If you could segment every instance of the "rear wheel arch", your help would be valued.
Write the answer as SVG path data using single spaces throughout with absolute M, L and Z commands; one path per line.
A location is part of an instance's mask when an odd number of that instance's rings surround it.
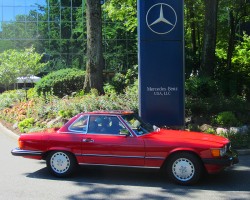
M 72 152 L 68 151 L 58 150 L 54 150 L 46 152 L 46 156 L 44 156 L 44 158 L 46 161 L 46 163 L 47 167 L 52 174 L 58 177 L 67 177 L 73 174 L 75 171 L 78 164 L 77 160 L 75 156 Z
M 75 156 L 71 149 L 69 148 L 62 147 L 58 146 L 58 147 L 47 148 L 46 152 L 43 154 L 43 159 L 47 159 L 46 158 L 51 152 L 56 151 L 60 151 L 70 153 Z

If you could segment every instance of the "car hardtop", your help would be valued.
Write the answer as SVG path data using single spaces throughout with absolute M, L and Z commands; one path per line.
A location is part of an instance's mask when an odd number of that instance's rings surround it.
M 111 111 L 103 110 L 97 110 L 99 111 L 84 112 L 80 114 L 83 115 L 99 115 L 97 114 L 104 115 L 125 115 L 134 114 L 134 112 L 133 111 L 125 110 L 109 110 Z

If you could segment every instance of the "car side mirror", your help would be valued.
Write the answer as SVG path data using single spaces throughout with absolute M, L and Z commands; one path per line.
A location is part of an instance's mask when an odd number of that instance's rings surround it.
M 153 126 L 154 131 L 158 132 L 159 130 L 160 132 L 160 128 L 154 125 Z
M 119 132 L 120 135 L 129 136 L 130 134 L 130 132 L 126 129 L 120 129 L 120 134 Z

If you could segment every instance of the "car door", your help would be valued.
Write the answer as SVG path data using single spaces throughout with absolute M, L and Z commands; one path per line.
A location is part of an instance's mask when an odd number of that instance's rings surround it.
M 145 155 L 144 146 L 144 141 L 130 133 L 127 135 L 121 135 L 120 132 L 129 132 L 129 131 L 118 117 L 116 116 L 91 115 L 89 118 L 88 128 L 87 132 L 84 136 L 82 146 L 82 151 L 83 163 L 88 164 L 116 165 L 129 166 L 144 166 L 144 159 Z
M 70 150 L 76 157 L 79 163 L 80 163 L 83 161 L 82 152 L 82 143 L 85 133 L 86 135 L 87 129 L 87 125 L 89 116 L 87 115 L 81 115 L 77 118 L 76 118 L 74 122 L 67 127 L 65 127 L 65 130 L 61 130 L 60 137 L 60 141 L 58 138 L 57 142 L 60 143 L 61 146 Z M 63 134 L 63 138 L 62 136 Z

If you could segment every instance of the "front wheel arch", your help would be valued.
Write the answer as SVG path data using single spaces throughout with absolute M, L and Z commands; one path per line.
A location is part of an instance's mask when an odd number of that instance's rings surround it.
M 163 164 L 161 168 L 162 172 L 171 180 L 181 185 L 191 185 L 199 181 L 199 179 L 203 176 L 205 169 L 204 165 L 200 157 L 195 153 L 191 151 L 176 151 L 167 157 Z M 181 163 L 185 164 L 190 172 L 190 178 L 186 177 L 187 178 L 179 177 L 179 176 L 176 172 L 176 167 L 173 166 L 179 166 L 178 170 L 180 170 L 181 164 L 179 163 Z

